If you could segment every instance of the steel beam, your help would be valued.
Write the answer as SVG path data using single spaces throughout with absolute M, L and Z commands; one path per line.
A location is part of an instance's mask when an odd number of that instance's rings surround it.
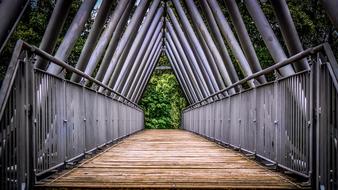
M 47 27 L 45 31 L 39 47 L 42 50 L 50 54 L 54 51 L 57 41 L 58 38 L 63 27 L 69 12 L 71 5 L 73 1 L 71 0 L 59 0 L 57 1 L 50 19 L 49 20 Z M 44 70 L 47 68 L 48 62 L 48 61 L 41 58 L 42 57 L 37 57 L 37 60 L 34 67 Z
M 136 102 L 138 103 L 140 99 L 141 98 L 146 86 L 149 81 L 151 77 L 157 62 L 161 54 L 162 50 L 162 43 L 161 43 L 156 52 L 155 55 L 150 62 L 150 66 L 148 72 L 147 71 L 148 75 L 144 78 L 143 82 L 142 82 L 139 90 L 135 97 L 134 102 Z
M 153 54 L 158 44 L 160 44 L 161 39 L 163 34 L 161 31 L 157 36 L 155 35 L 151 41 L 143 57 L 142 58 L 140 65 L 137 69 L 137 72 L 134 78 L 130 87 L 126 93 L 128 94 L 125 96 L 131 99 L 131 98 L 135 90 L 139 85 L 140 81 L 144 77 L 144 73 L 147 67 L 149 57 L 153 56 Z M 163 24 L 160 29 L 160 32 L 162 29 Z
M 26 8 L 30 2 L 29 0 L 14 0 L 16 1 L 10 0 L 4 0 L 0 1 L 0 49 L 0 53 L 5 46 L 5 45 L 11 35 L 24 12 Z
M 258 72 L 262 70 L 259 60 L 257 56 L 251 40 L 245 25 L 239 9 L 236 3 L 236 1 L 232 0 L 223 0 L 227 8 L 235 30 L 242 48 L 246 57 L 251 68 L 254 73 Z M 266 83 L 267 81 L 264 75 L 261 76 L 256 79 L 262 84 Z
M 227 86 L 231 85 L 232 83 L 237 81 L 239 80 L 236 72 L 233 66 L 229 55 L 229 59 L 224 61 L 226 62 L 225 67 L 222 57 L 215 44 L 199 12 L 194 2 L 189 0 L 185 0 L 184 2 L 188 5 L 186 6 L 191 17 L 194 25 L 201 33 L 205 40 L 217 64 L 221 74 Z M 234 92 L 233 90 L 232 93 Z
M 190 91 L 189 93 L 188 88 L 185 82 L 182 77 L 181 73 L 179 71 L 176 66 L 177 64 L 177 62 L 174 63 L 174 58 L 170 55 L 169 54 L 167 49 L 165 50 L 166 56 L 167 56 L 172 68 L 176 78 L 180 85 L 183 92 L 184 92 L 185 96 L 189 103 L 190 104 L 194 103 L 193 102 L 192 97 L 191 99 Z
M 226 40 L 234 56 L 238 62 L 242 72 L 245 77 L 252 75 L 252 71 L 248 62 L 237 40 L 230 27 L 230 26 L 217 2 L 218 1 L 209 1 L 209 5 L 206 0 L 202 0 L 202 5 L 206 14 L 207 19 L 212 32 L 214 35 L 216 44 L 223 58 L 224 59 L 228 54 L 225 53 L 227 48 L 222 37 L 223 36 Z M 249 80 L 248 83 L 250 87 L 255 87 L 253 80 Z
M 145 14 L 149 3 L 149 1 L 145 0 L 141 0 L 135 11 L 135 12 L 132 17 L 129 24 L 126 29 L 121 39 L 120 40 L 118 45 L 115 51 L 108 67 L 102 80 L 103 84 L 108 84 L 114 71 L 116 70 L 120 70 L 122 66 L 122 64 L 119 65 L 117 64 L 124 50 L 127 51 L 132 43 L 138 31 Z M 102 91 L 102 87 L 101 89 L 98 91 Z
M 67 32 L 55 55 L 55 57 L 61 60 L 65 61 L 69 56 L 77 40 L 84 28 L 85 24 L 87 21 L 96 2 L 96 0 L 85 0 L 87 1 L 83 1 Z M 55 64 L 51 63 L 48 68 L 46 72 L 57 75 L 61 72 L 62 68 L 59 66 Z
M 213 61 L 208 61 L 206 54 L 203 50 L 202 46 L 199 41 L 190 23 L 181 6 L 179 6 L 180 1 L 176 0 L 172 1 L 175 7 L 180 19 L 182 23 L 182 28 L 185 32 L 186 33 L 192 48 L 194 52 L 195 56 L 199 58 L 200 66 L 202 69 L 204 66 L 204 71 L 209 77 L 214 87 L 215 91 L 217 91 L 225 87 L 221 76 L 217 68 L 216 63 L 215 65 Z M 169 7 L 168 10 L 169 12 L 173 12 L 170 9 Z
M 137 82 L 133 89 L 131 87 L 128 93 L 129 99 L 134 99 L 137 94 L 141 86 L 143 79 L 144 81 L 146 77 L 149 73 L 148 72 L 150 65 L 151 61 L 155 55 L 158 48 L 162 47 L 161 46 L 162 41 L 161 40 L 161 36 L 158 36 L 158 38 L 155 43 L 155 44 L 151 49 L 150 55 L 149 53 L 147 57 L 146 55 L 142 61 L 143 62 L 145 63 L 141 65 L 144 65 L 143 71 L 141 73 L 139 78 L 136 78 Z
M 106 70 L 120 38 L 123 33 L 124 28 L 127 23 L 129 16 L 134 4 L 128 0 L 120 1 L 113 13 L 110 21 L 107 27 L 104 31 L 99 40 L 95 48 L 95 49 L 90 58 L 88 64 L 86 68 L 85 73 L 89 75 L 92 75 L 94 71 L 102 57 L 104 55 L 101 63 L 97 73 L 96 74 L 95 79 L 102 80 Z M 87 84 L 87 80 L 85 83 Z
M 144 57 L 148 49 L 151 49 L 154 45 L 155 42 L 158 37 L 160 38 L 160 36 L 157 36 L 160 34 L 163 24 L 163 20 L 157 23 L 156 24 L 157 25 L 153 32 L 152 30 L 148 32 L 147 31 L 147 35 L 142 45 L 134 62 L 125 82 L 125 84 L 121 92 L 121 94 L 123 94 L 127 95 L 132 85 L 135 80 L 138 80 L 138 78 L 135 78 L 135 77 L 140 70 L 143 69 L 144 65 L 142 65 L 142 60 Z M 153 22 L 154 26 L 155 28 L 155 22 L 154 24 Z M 149 27 L 152 28 L 153 26 Z
M 208 77 L 204 77 L 201 70 L 196 58 L 188 41 L 179 23 L 172 10 L 172 9 L 168 8 L 168 13 L 172 22 L 172 26 L 171 23 L 167 21 L 166 23 L 167 27 L 171 33 L 174 41 L 176 42 L 176 36 L 177 38 L 177 43 L 179 43 L 182 48 L 182 49 L 186 56 L 188 61 L 183 61 L 192 67 L 193 68 L 193 72 L 200 88 L 203 96 L 208 96 L 208 94 L 212 94 L 213 90 L 214 91 L 212 83 Z M 178 51 L 180 51 L 180 49 L 178 46 Z M 175 32 L 173 28 L 173 26 L 175 28 Z
M 183 66 L 182 60 L 181 59 L 174 45 L 175 44 L 170 44 L 168 40 L 166 40 L 165 45 L 166 45 L 166 49 L 168 52 L 170 57 L 172 58 L 174 65 L 177 69 L 177 71 L 181 76 L 182 81 L 186 84 L 187 90 L 189 93 L 191 97 L 193 103 L 199 101 L 199 99 L 196 93 L 196 89 L 194 88 L 192 84 L 192 80 L 189 77 L 186 70 Z
M 187 72 L 188 75 L 192 82 L 193 86 L 196 90 L 196 94 L 200 100 L 202 98 L 206 95 L 204 88 L 203 90 L 203 86 L 199 82 L 200 79 L 196 77 L 196 76 L 191 67 L 189 63 L 188 56 L 184 51 L 183 47 L 181 43 L 178 39 L 178 37 L 171 25 L 167 20 L 166 25 L 168 32 L 166 32 L 165 36 L 171 46 L 171 47 L 173 51 L 177 50 L 179 57 L 182 60 L 183 66 Z
M 137 55 L 141 54 L 147 50 L 146 46 L 150 41 L 153 34 L 156 28 L 160 21 L 160 19 L 163 13 L 163 7 L 159 7 L 157 10 L 157 5 L 153 4 L 150 9 L 142 27 L 138 33 L 127 55 L 127 56 L 126 60 L 125 60 L 117 78 L 114 82 L 114 87 L 112 88 L 121 93 L 123 87 L 129 83 L 126 80 L 131 71 L 132 67 L 138 64 L 141 58 Z M 138 62 L 135 61 L 136 57 L 140 58 L 136 61 Z
M 328 16 L 332 23 L 335 27 L 337 30 L 338 28 L 338 10 L 337 12 L 338 5 L 338 1 L 336 0 L 321 0 L 324 8 L 325 9 Z
M 272 57 L 276 63 L 287 59 L 287 57 L 284 52 L 281 46 L 270 25 L 259 4 L 258 4 L 257 0 L 244 0 L 245 4 L 249 13 L 253 19 L 255 24 L 263 39 Z M 292 66 L 288 65 L 287 66 L 280 68 L 279 71 L 282 76 L 288 76 L 294 74 L 294 70 L 293 70 Z
M 96 16 L 93 24 L 91 28 L 87 39 L 82 50 L 79 58 L 77 63 L 75 67 L 76 68 L 82 71 L 84 71 L 87 65 L 91 55 L 93 51 L 96 46 L 98 40 L 102 31 L 104 27 L 103 27 L 107 18 L 109 11 L 112 6 L 113 1 L 109 0 L 103 0 Z M 71 81 L 76 82 L 80 82 L 81 78 L 80 76 L 73 73 L 71 77 Z
M 271 3 L 277 18 L 283 38 L 284 41 L 287 47 L 288 51 L 291 56 L 303 51 L 305 51 L 304 50 L 296 29 L 286 2 L 285 0 L 271 0 Z M 309 70 L 310 68 L 308 63 L 306 59 L 303 59 L 298 62 L 294 64 L 293 65 L 296 71 L 298 72 L 304 70 Z

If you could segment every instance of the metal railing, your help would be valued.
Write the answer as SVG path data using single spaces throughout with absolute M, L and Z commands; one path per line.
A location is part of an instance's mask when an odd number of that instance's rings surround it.
M 0 93 L 0 172 L 0 189 L 30 189 L 36 181 L 47 173 L 71 163 L 78 159 L 83 158 L 85 154 L 93 151 L 109 143 L 143 129 L 144 123 L 144 117 L 143 110 L 133 103 L 104 85 L 70 66 L 38 49 L 19 40 L 16 47 Z M 106 93 L 100 93 L 93 90 L 34 68 L 34 59 L 36 55 L 53 62 L 97 84 L 106 89 Z
M 284 61 L 244 79 L 225 89 L 197 103 L 190 106 L 183 111 L 183 117 L 182 128 L 194 132 L 258 157 L 277 167 L 284 169 L 311 180 L 314 189 L 337 189 L 338 157 L 337 139 L 338 117 L 338 89 L 337 80 L 338 67 L 331 50 L 327 44 L 323 44 L 300 53 Z M 225 92 L 230 89 L 269 72 L 274 72 L 279 68 L 291 63 L 295 63 L 299 60 L 310 56 L 311 70 L 305 71 L 283 78 L 279 78 L 272 82 L 239 92 L 239 93 L 226 97 Z M 224 97 L 217 100 L 211 100 L 221 93 Z

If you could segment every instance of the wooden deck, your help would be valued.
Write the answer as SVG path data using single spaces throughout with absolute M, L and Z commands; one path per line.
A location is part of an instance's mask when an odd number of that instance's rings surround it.
M 80 166 L 69 171 L 52 180 L 49 180 L 36 188 L 43 189 L 87 189 L 98 188 L 102 189 L 121 188 L 127 189 L 136 188 L 162 188 L 166 189 L 173 188 L 189 189 L 194 188 L 206 188 L 213 189 L 217 188 L 232 189 L 297 189 L 297 186 L 279 173 L 271 171 L 233 150 L 224 148 L 199 136 L 189 132 L 180 130 L 145 130 L 124 140 L 100 154 L 84 162 Z

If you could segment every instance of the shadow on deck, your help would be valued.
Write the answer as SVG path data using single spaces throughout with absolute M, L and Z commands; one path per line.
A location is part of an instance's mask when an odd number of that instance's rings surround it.
M 222 147 L 204 138 L 189 132 L 181 130 L 145 130 L 127 138 L 92 158 L 86 160 L 77 167 L 60 174 L 54 178 L 47 179 L 36 187 L 38 189 L 93 189 L 97 188 L 102 189 L 147 189 L 161 188 L 166 189 L 176 188 L 181 189 L 203 188 L 216 189 L 214 188 L 231 189 L 299 189 L 300 187 L 282 174 L 268 169 L 264 167 L 240 153 L 233 150 Z

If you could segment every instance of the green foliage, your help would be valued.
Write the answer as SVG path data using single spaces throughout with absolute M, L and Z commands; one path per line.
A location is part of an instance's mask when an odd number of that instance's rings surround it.
M 140 106 L 144 109 L 145 115 L 145 127 L 154 129 L 155 128 L 161 129 L 168 128 L 179 128 L 180 124 L 180 115 L 183 108 L 187 106 L 187 101 L 183 97 L 180 87 L 176 79 L 174 74 L 170 71 L 155 71 L 149 82 L 145 92 L 140 102 Z M 162 56 L 159 61 L 159 65 L 168 65 L 168 61 L 166 57 Z

